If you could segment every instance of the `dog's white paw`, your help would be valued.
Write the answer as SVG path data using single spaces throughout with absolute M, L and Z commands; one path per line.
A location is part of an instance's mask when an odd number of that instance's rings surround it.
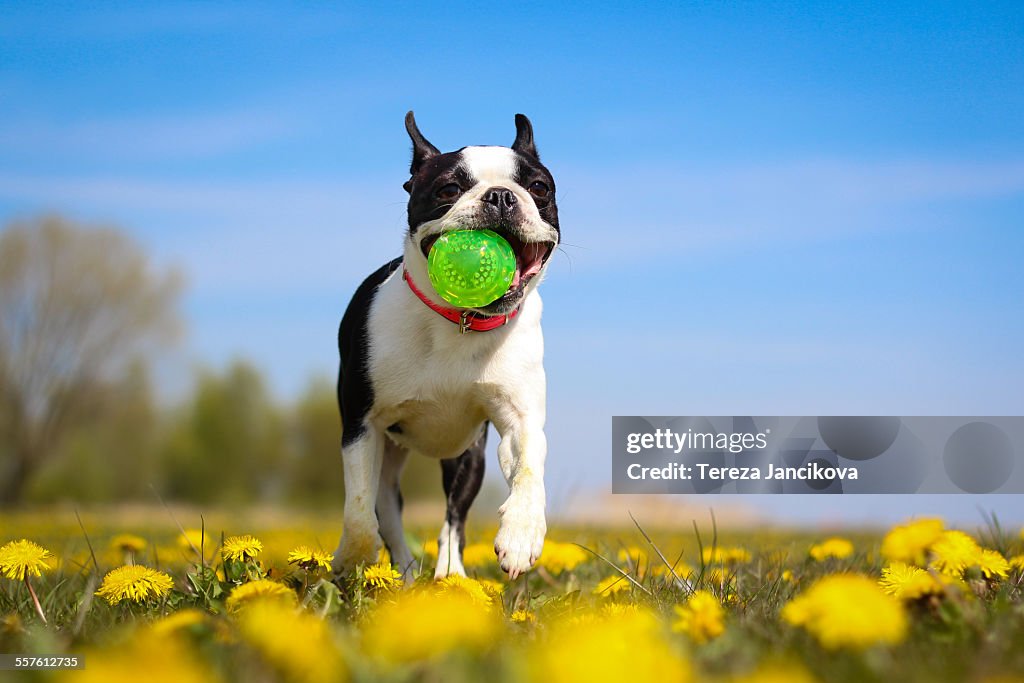
M 333 556 L 332 567 L 335 574 L 344 574 L 351 573 L 359 565 L 370 565 L 376 563 L 378 555 L 378 544 L 375 536 L 360 534 L 352 534 L 346 533 L 343 537 Z
M 434 579 L 438 580 L 453 576 L 466 577 L 467 575 L 465 570 L 461 563 L 440 563 L 440 561 L 435 570 Z
M 435 580 L 445 578 L 452 575 L 465 577 L 466 573 L 462 561 L 462 555 L 459 536 L 446 520 L 438 539 L 438 545 L 437 562 L 434 576 Z
M 501 508 L 501 522 L 495 541 L 495 550 L 499 565 L 513 580 L 530 569 L 541 555 L 546 531 L 546 522 L 542 506 L 520 504 L 510 497 Z

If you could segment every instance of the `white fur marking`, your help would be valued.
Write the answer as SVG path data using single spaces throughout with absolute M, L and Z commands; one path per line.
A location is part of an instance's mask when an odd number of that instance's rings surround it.
M 446 521 L 443 526 L 438 539 L 438 557 L 435 572 L 435 579 L 440 579 L 451 575 L 466 576 L 465 570 L 462 561 L 459 539 L 457 532 Z
M 357 564 L 371 564 L 376 562 L 378 546 L 378 523 L 375 512 L 384 448 L 383 435 L 370 426 L 361 437 L 344 449 L 343 456 L 346 490 L 342 537 L 333 559 L 333 568 L 336 572 L 351 571 Z

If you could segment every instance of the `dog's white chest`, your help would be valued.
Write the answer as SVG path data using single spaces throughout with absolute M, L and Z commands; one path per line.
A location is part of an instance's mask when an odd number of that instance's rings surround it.
M 480 403 L 467 394 L 440 393 L 424 399 L 408 399 L 395 404 L 380 407 L 371 417 L 373 424 L 386 433 L 388 437 L 409 451 L 432 457 L 443 458 L 456 457 L 469 448 L 479 435 L 480 428 L 487 416 Z
M 507 330 L 460 335 L 457 326 L 434 313 L 409 295 L 399 274 L 382 284 L 371 312 L 368 325 L 370 334 L 369 366 L 374 395 L 368 418 L 374 426 L 398 444 L 414 452 L 437 458 L 457 457 L 476 440 L 482 423 L 500 411 L 517 410 L 515 397 L 531 384 L 540 383 L 539 390 L 543 392 L 543 345 L 539 324 L 541 301 L 535 293 L 526 304 L 534 309 Z M 526 393 L 535 393 L 532 385 Z

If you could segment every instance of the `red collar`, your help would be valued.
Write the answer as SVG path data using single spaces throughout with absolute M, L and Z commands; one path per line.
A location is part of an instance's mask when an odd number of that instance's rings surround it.
M 460 333 L 464 334 L 468 331 L 482 332 L 489 331 L 507 324 L 520 312 L 518 307 L 508 314 L 491 316 L 483 315 L 466 310 L 444 307 L 432 301 L 416 286 L 407 270 L 403 269 L 403 278 L 412 292 L 428 307 L 453 323 L 458 324 Z

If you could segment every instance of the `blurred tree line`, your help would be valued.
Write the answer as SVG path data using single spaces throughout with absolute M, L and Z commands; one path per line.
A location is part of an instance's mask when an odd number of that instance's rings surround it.
M 314 379 L 296 401 L 285 404 L 274 400 L 258 368 L 240 359 L 223 370 L 201 369 L 189 397 L 173 406 L 164 405 L 157 399 L 150 368 L 152 360 L 172 341 L 179 326 L 180 279 L 151 265 L 141 247 L 116 229 L 81 226 L 56 216 L 8 224 L 0 235 L 0 504 L 68 500 L 96 502 L 153 501 L 157 492 L 166 500 L 206 503 L 241 503 L 251 501 L 340 505 L 343 497 L 339 418 L 333 380 Z M 420 457 L 409 461 L 402 489 L 407 498 L 437 494 L 441 474 L 438 464 Z

